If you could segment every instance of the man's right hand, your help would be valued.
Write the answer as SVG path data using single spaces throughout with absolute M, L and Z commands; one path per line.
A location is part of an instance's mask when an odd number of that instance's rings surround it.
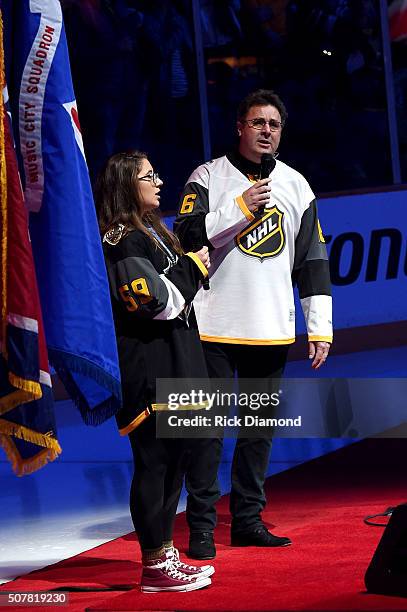
M 243 199 L 247 207 L 252 213 L 256 212 L 260 207 L 264 207 L 269 201 L 270 197 L 271 188 L 269 184 L 272 179 L 270 178 L 266 178 L 260 180 L 253 185 L 242 194 Z

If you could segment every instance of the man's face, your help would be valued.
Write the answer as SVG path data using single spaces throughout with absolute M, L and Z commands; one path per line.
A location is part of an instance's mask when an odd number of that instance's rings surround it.
M 252 106 L 249 110 L 244 120 L 238 121 L 237 125 L 240 138 L 239 147 L 240 154 L 252 161 L 260 164 L 262 153 L 274 154 L 278 147 L 281 136 L 281 117 L 277 108 L 271 105 L 265 106 Z M 264 119 L 266 122 L 264 126 L 259 129 L 255 129 L 257 124 L 256 119 Z M 270 121 L 274 124 L 270 127 Z

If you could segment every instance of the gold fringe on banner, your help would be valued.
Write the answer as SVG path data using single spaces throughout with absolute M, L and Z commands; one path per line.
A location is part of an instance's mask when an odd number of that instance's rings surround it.
M 9 380 L 12 385 L 18 389 L 30 394 L 31 400 L 41 399 L 42 395 L 42 392 L 40 383 L 36 381 L 28 380 L 22 378 L 16 375 L 9 371 Z
M 49 462 L 54 460 L 61 454 L 62 450 L 57 440 L 51 434 L 51 432 L 44 434 L 37 432 L 18 424 L 10 422 L 0 418 L 0 444 L 4 449 L 16 475 L 21 476 L 32 473 Z M 25 459 L 22 458 L 16 446 L 10 436 L 21 439 L 25 441 L 45 448 L 32 457 Z
M 10 411 L 14 408 L 22 404 L 27 403 L 36 399 L 31 394 L 26 391 L 18 389 L 5 396 L 0 399 L 0 416 Z
M 0 446 L 2 446 L 12 466 L 13 470 L 17 476 L 22 476 L 30 474 L 36 471 L 48 463 L 55 460 L 62 450 L 57 451 L 49 448 L 42 449 L 34 456 L 28 459 L 23 459 L 19 453 L 17 448 L 12 439 L 6 435 L 2 435 L 0 432 Z
M 0 399 L 0 416 L 11 410 L 15 407 L 24 403 L 40 399 L 42 396 L 42 391 L 40 383 L 23 379 L 10 372 L 8 376 L 10 382 L 16 389 L 15 391 L 1 398 Z
M 61 449 L 57 439 L 52 436 L 50 432 L 44 434 L 30 429 L 22 425 L 5 420 L 0 418 L 0 434 L 4 434 L 15 437 L 34 444 L 54 450 L 60 454 Z

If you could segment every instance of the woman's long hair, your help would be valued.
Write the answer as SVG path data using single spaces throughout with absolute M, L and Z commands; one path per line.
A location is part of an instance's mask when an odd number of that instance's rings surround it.
M 182 254 L 181 246 L 176 236 L 170 232 L 162 221 L 157 211 L 150 211 L 142 215 L 142 198 L 139 187 L 137 176 L 140 171 L 143 159 L 148 158 L 145 153 L 136 150 L 132 150 L 128 152 L 118 153 L 109 158 L 99 175 L 95 187 L 95 199 L 100 229 L 102 235 L 121 224 L 125 226 L 125 233 L 137 229 L 146 234 L 154 243 L 158 244 L 145 225 L 151 226 L 167 245 L 171 247 L 177 253 Z

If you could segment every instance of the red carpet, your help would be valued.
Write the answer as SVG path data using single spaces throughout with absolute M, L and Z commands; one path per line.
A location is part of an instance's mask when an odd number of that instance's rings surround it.
M 18 591 L 60 589 L 67 587 L 112 588 L 115 592 L 70 593 L 69 610 L 115 611 L 124 610 L 220 610 L 231 611 L 274 610 L 407 610 L 407 599 L 366 594 L 363 580 L 364 574 L 384 529 L 363 525 L 363 517 L 407 501 L 407 486 L 405 473 L 407 440 L 367 440 L 308 463 L 271 478 L 268 483 L 268 507 L 262 518 L 277 534 L 291 536 L 294 546 L 281 549 L 230 548 L 229 543 L 229 518 L 226 497 L 219 502 L 219 524 L 216 534 L 218 555 L 215 561 L 216 571 L 212 586 L 204 590 L 189 593 L 141 594 L 137 587 L 140 571 L 140 560 L 137 542 L 129 535 L 42 570 L 37 571 L 5 585 L 0 589 Z M 183 552 L 187 542 L 187 532 L 184 515 L 179 515 L 176 529 L 176 543 Z M 135 588 L 130 591 L 120 593 L 126 584 Z

